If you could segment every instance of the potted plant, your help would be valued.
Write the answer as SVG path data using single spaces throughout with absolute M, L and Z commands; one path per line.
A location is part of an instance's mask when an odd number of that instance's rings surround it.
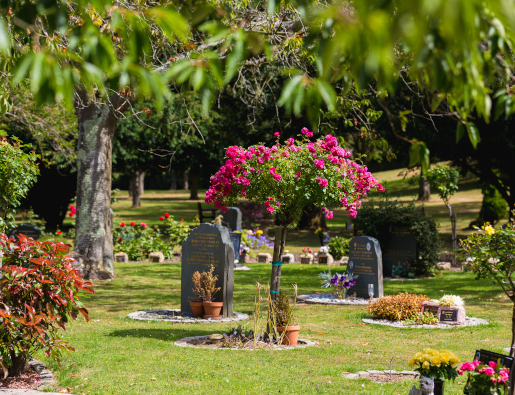
M 277 332 L 279 334 L 278 341 L 279 342 L 284 345 L 297 346 L 300 328 L 300 326 L 294 314 L 295 302 L 293 308 L 290 304 L 288 297 L 280 290 L 277 300 L 275 302 L 275 320 Z M 294 299 L 296 302 L 296 294 Z M 296 293 L 296 286 L 295 288 L 295 295 Z
M 458 376 L 458 369 L 461 360 L 453 353 L 447 350 L 440 350 L 440 351 L 428 348 L 425 348 L 423 351 L 416 354 L 410 359 L 409 364 L 411 368 L 416 367 L 414 370 L 420 373 L 421 379 L 425 376 L 434 380 L 434 395 L 443 395 L 444 391 L 444 384 L 445 380 L 455 380 Z
M 203 301 L 204 313 L 203 318 L 208 318 L 217 319 L 221 318 L 220 312 L 223 306 L 223 302 L 214 302 L 213 299 L 215 294 L 222 288 L 216 287 L 216 283 L 218 279 L 218 275 L 213 275 L 214 270 L 215 266 L 211 264 L 209 272 L 202 272 L 200 281 L 201 293 L 201 297 Z
M 478 361 L 473 361 L 462 363 L 458 373 L 460 376 L 464 372 L 468 372 L 468 379 L 464 393 L 471 395 L 481 395 L 485 394 L 490 395 L 504 395 L 508 393 L 508 385 L 510 370 L 502 365 L 500 362 L 489 361 L 487 365 Z
M 199 300 L 191 301 L 189 302 L 194 318 L 198 318 L 204 316 L 203 297 L 204 294 L 202 286 L 202 274 L 197 271 L 193 273 L 192 279 L 194 286 L 193 291 L 196 296 Z
M 326 288 L 333 287 L 335 288 L 335 292 L 332 294 L 338 299 L 345 299 L 346 297 L 347 290 L 354 285 L 355 285 L 357 276 L 352 274 L 347 273 L 341 274 L 335 273 L 333 276 L 330 269 L 326 272 L 319 273 L 319 276 L 322 280 L 322 287 Z

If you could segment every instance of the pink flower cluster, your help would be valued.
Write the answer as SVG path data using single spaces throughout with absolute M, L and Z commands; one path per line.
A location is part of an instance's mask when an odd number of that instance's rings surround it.
M 470 372 L 477 371 L 478 374 L 482 375 L 489 376 L 493 386 L 494 385 L 499 384 L 504 385 L 509 379 L 509 369 L 505 367 L 500 368 L 496 376 L 496 370 L 494 369 L 498 367 L 498 365 L 495 361 L 490 361 L 487 366 L 479 367 L 482 363 L 479 361 L 474 361 L 470 362 L 466 362 L 461 364 L 458 374 L 461 375 L 468 370 Z
M 217 173 L 210 178 L 211 184 L 205 199 L 206 203 L 211 204 L 225 212 L 228 201 L 240 194 L 247 198 L 263 202 L 271 214 L 275 210 L 287 210 L 295 205 L 306 193 L 299 190 L 299 194 L 290 194 L 291 199 L 276 205 L 271 199 L 263 200 L 268 194 L 273 195 L 300 179 L 301 175 L 305 174 L 302 185 L 312 189 L 311 180 L 315 180 L 320 188 L 338 188 L 340 206 L 349 212 L 349 216 L 354 218 L 361 203 L 361 197 L 373 189 L 383 192 L 383 188 L 366 168 L 350 160 L 351 153 L 338 145 L 337 138 L 329 134 L 313 143 L 306 139 L 314 134 L 304 127 L 301 132 L 305 136 L 301 142 L 289 137 L 282 146 L 278 141 L 271 149 L 261 145 L 248 148 L 233 146 L 226 149 L 227 160 Z M 324 208 L 326 217 L 333 218 L 333 212 Z M 263 182 L 271 187 L 262 192 Z M 251 187 L 259 180 L 259 188 Z M 311 178 L 312 175 L 319 172 L 320 176 Z M 332 178 L 336 173 L 341 179 Z M 278 138 L 278 131 L 274 135 Z

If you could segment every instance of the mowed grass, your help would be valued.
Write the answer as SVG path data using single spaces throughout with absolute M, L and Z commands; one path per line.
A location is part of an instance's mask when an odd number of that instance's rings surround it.
M 464 360 L 471 360 L 475 350 L 480 348 L 501 352 L 510 342 L 512 305 L 491 282 L 475 280 L 471 272 L 444 272 L 442 276 L 407 282 L 385 282 L 385 295 L 406 291 L 425 294 L 434 299 L 444 294 L 459 294 L 466 300 L 467 315 L 488 319 L 492 324 L 480 327 L 422 330 L 402 329 L 360 324 L 362 317 L 367 315 L 364 307 L 299 305 L 297 313 L 301 326 L 301 337 L 319 342 L 315 348 L 281 351 L 207 350 L 176 347 L 173 343 L 182 337 L 225 332 L 231 328 L 230 324 L 176 324 L 130 320 L 125 316 L 130 312 L 147 309 L 180 308 L 180 263 L 116 263 L 117 277 L 111 281 L 95 283 L 95 296 L 85 301 L 90 313 L 90 323 L 76 322 L 66 332 L 65 337 L 77 350 L 64 358 L 62 367 L 52 364 L 61 385 L 71 387 L 75 394 L 371 394 L 406 394 L 415 381 L 386 384 L 376 384 L 364 379 L 356 380 L 343 379 L 342 373 L 370 369 L 387 369 L 393 356 L 392 368 L 399 371 L 409 369 L 407 363 L 412 354 L 426 347 L 451 349 Z M 235 271 L 234 310 L 251 314 L 253 309 L 255 282 L 266 284 L 269 280 L 271 266 L 263 264 L 250 264 L 252 271 Z M 322 292 L 317 275 L 328 267 L 316 265 L 284 265 L 282 272 L 281 286 L 286 291 L 293 282 L 298 284 L 300 294 Z M 447 385 L 446 394 L 463 394 L 463 380 Z

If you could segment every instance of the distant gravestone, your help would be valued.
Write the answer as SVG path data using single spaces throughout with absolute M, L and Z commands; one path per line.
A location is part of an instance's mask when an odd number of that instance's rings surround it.
M 154 252 L 149 254 L 149 261 L 155 263 L 163 263 L 165 258 L 163 253 L 161 252 Z
M 115 262 L 127 262 L 129 261 L 128 254 L 127 254 L 123 252 L 119 252 L 119 253 L 114 254 Z
M 346 221 L 346 230 L 352 230 L 353 228 L 353 222 L 349 220 L 350 221 Z
M 400 263 L 407 262 L 414 262 L 417 258 L 417 243 L 416 236 L 412 233 L 410 231 L 409 227 L 396 226 L 392 226 L 390 234 L 390 238 L 383 253 L 383 275 L 386 277 L 391 277 L 393 268 Z
M 210 270 L 210 265 L 213 264 L 215 268 L 214 275 L 218 275 L 217 287 L 221 287 L 221 290 L 216 293 L 213 301 L 218 302 L 223 302 L 223 317 L 233 317 L 234 269 L 234 255 L 233 244 L 230 238 L 227 228 L 221 226 L 208 223 L 202 223 L 191 231 L 189 236 L 182 246 L 181 285 L 181 311 L 187 313 L 191 313 L 190 301 L 198 300 L 193 291 L 192 275 L 196 271 L 202 272 Z
M 382 255 L 379 243 L 376 239 L 368 236 L 357 236 L 352 239 L 349 244 L 349 260 L 347 266 L 347 272 L 360 276 L 356 280 L 356 285 L 349 289 L 350 294 L 355 292 L 358 297 L 369 298 L 368 291 L 368 284 L 374 284 L 374 298 L 380 297 L 384 296 L 383 289 Z
M 240 209 L 236 207 L 228 207 L 228 211 L 224 213 L 221 214 L 223 218 L 222 221 L 225 223 L 223 224 L 228 226 L 230 230 L 234 231 L 242 228 L 241 221 L 242 223 L 242 214 Z
M 287 264 L 291 264 L 295 263 L 295 259 L 293 254 L 289 253 L 287 253 L 282 255 L 281 260 L 282 262 Z
M 41 236 L 41 231 L 36 226 L 27 224 L 23 224 L 25 225 L 20 225 L 13 229 L 9 232 L 8 236 L 17 236 L 21 234 L 33 238 L 34 240 L 38 240 Z
M 230 238 L 233 244 L 234 256 L 235 260 L 240 260 L 240 255 L 241 235 L 242 237 L 241 233 L 230 233 Z
M 258 263 L 271 263 L 272 261 L 272 255 L 268 253 L 260 253 L 257 255 Z

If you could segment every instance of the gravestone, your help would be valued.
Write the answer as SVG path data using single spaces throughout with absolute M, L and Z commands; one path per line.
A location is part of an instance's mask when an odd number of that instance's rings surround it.
M 314 258 L 314 256 L 315 255 L 307 253 L 309 254 L 302 254 L 300 258 L 301 264 L 313 264 Z
M 358 297 L 369 299 L 368 290 L 368 284 L 374 284 L 374 298 L 384 297 L 383 288 L 382 254 L 379 242 L 375 239 L 368 236 L 357 236 L 352 239 L 349 244 L 349 260 L 347 266 L 347 272 L 357 275 L 356 283 L 353 287 L 349 289 L 350 293 L 356 293 Z
M 293 254 L 289 253 L 285 253 L 287 254 L 283 254 L 282 258 L 281 256 L 281 261 L 286 264 L 291 264 L 295 263 L 295 259 Z
M 218 280 L 216 286 L 222 289 L 215 294 L 213 301 L 218 302 L 223 302 L 223 306 L 222 313 L 224 317 L 233 317 L 234 267 L 234 255 L 233 246 L 227 228 L 221 226 L 208 223 L 202 223 L 191 231 L 190 234 L 182 246 L 181 283 L 181 311 L 187 313 L 192 313 L 189 302 L 198 300 L 193 291 L 193 287 L 192 276 L 195 271 L 204 272 L 208 272 L 212 263 L 215 269 L 213 274 L 218 276 Z
M 228 211 L 224 213 L 221 214 L 223 218 L 224 225 L 228 226 L 230 230 L 234 231 L 238 229 L 242 229 L 242 224 L 241 226 L 242 218 L 242 214 L 240 209 L 236 207 L 228 207 Z
M 155 263 L 160 263 L 164 262 L 164 254 L 161 252 L 154 252 L 149 254 L 149 261 Z
M 439 302 L 424 301 L 422 304 L 423 307 L 422 308 L 424 313 L 430 313 L 437 317 L 438 317 L 438 313 L 440 305 L 439 306 Z
M 271 263 L 272 261 L 272 255 L 268 253 L 259 253 L 257 256 L 258 260 L 258 263 Z
M 230 233 L 230 238 L 233 244 L 234 256 L 235 260 L 239 261 L 240 259 L 240 253 L 241 235 L 242 237 L 241 233 Z
M 350 219 L 349 221 L 346 221 L 346 230 L 352 230 L 353 228 L 353 223 Z
M 128 254 L 127 254 L 123 252 L 121 252 L 114 254 L 115 263 L 116 262 L 127 262 L 129 261 Z
M 416 260 L 417 256 L 417 245 L 416 236 L 410 232 L 409 227 L 397 226 L 392 226 L 390 232 L 390 238 L 383 253 L 383 275 L 386 277 L 391 277 L 393 268 L 403 262 L 412 262 Z
M 333 265 L 334 261 L 334 259 L 332 255 L 328 253 L 320 253 L 318 257 L 318 264 Z
M 453 325 L 464 325 L 466 322 L 466 311 L 464 307 L 460 306 L 439 306 L 438 316 L 439 322 L 446 324 Z
M 13 229 L 9 232 L 8 236 L 17 236 L 21 234 L 33 238 L 34 240 L 38 240 L 41 236 L 41 231 L 36 226 L 27 224 L 23 224 L 25 225 L 20 225 Z

